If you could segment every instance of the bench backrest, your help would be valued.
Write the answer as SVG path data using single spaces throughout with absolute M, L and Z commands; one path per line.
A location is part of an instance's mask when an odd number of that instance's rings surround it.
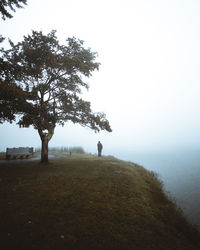
M 6 150 L 6 154 L 9 155 L 29 155 L 33 154 L 33 147 L 21 147 L 17 148 L 7 148 Z

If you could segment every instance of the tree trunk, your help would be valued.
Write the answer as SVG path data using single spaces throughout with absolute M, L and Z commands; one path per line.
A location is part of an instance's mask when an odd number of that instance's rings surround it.
M 42 141 L 41 157 L 41 163 L 48 163 L 48 143 L 49 141 L 47 137 L 45 136 L 43 136 Z
M 47 130 L 45 131 L 42 130 L 43 129 L 38 129 L 38 132 L 40 136 L 42 144 L 41 155 L 41 163 L 48 163 L 48 144 L 52 137 L 54 133 L 55 126 L 49 129 L 46 129 Z M 47 131 L 48 130 L 48 132 L 45 132 Z

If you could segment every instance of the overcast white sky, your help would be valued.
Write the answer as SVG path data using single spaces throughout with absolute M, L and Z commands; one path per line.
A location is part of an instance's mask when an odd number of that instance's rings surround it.
M 97 59 L 101 64 L 99 72 L 95 72 L 93 77 L 89 79 L 90 87 L 89 91 L 84 97 L 91 101 L 93 110 L 105 112 L 114 132 L 96 134 L 92 131 L 68 123 L 63 127 L 57 127 L 54 136 L 50 142 L 50 146 L 81 146 L 90 152 L 95 152 L 97 140 L 101 140 L 104 146 L 104 154 L 116 154 L 116 152 L 125 151 L 143 151 L 164 149 L 170 147 L 199 147 L 200 143 L 200 26 L 200 0 L 194 0 L 86 0 L 28 0 L 28 5 L 23 9 L 17 10 L 12 19 L 0 22 L 0 32 L 4 37 L 8 37 L 15 42 L 21 41 L 24 35 L 30 34 L 32 30 L 42 31 L 47 33 L 56 28 L 59 40 L 63 43 L 67 37 L 75 36 L 85 41 L 85 46 L 97 51 L 99 55 Z M 21 146 L 40 146 L 40 139 L 36 131 L 31 128 L 25 129 L 7 123 L 0 126 L 0 151 L 4 151 L 6 147 Z

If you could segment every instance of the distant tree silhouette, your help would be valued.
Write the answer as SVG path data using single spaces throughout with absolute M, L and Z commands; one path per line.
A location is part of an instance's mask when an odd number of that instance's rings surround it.
M 111 128 L 108 121 L 105 117 L 105 113 L 93 113 L 90 107 L 90 103 L 80 98 L 82 88 L 90 88 L 86 80 L 91 74 L 91 73 L 99 68 L 99 63 L 95 62 L 97 54 L 83 47 L 84 42 L 73 37 L 66 40 L 67 45 L 60 45 L 55 34 L 57 32 L 53 30 L 49 34 L 45 35 L 41 32 L 32 31 L 32 35 L 25 36 L 23 41 L 15 45 L 10 40 L 11 49 L 3 52 L 4 58 L 9 65 L 12 65 L 12 74 L 16 78 L 11 80 L 26 95 L 26 100 L 22 106 L 19 101 L 19 110 L 22 115 L 18 125 L 28 128 L 31 124 L 39 133 L 42 143 L 41 162 L 48 162 L 48 144 L 54 133 L 55 128 L 57 124 L 63 125 L 67 121 L 71 121 L 90 128 L 95 131 L 105 130 L 111 132 Z M 20 109 L 23 105 L 23 110 Z
M 27 0 L 1 0 L 0 3 L 0 12 L 2 15 L 2 19 L 5 20 L 7 18 L 11 18 L 13 17 L 9 11 L 11 11 L 15 12 L 15 8 L 23 8 L 22 4 L 26 5 L 27 4 Z

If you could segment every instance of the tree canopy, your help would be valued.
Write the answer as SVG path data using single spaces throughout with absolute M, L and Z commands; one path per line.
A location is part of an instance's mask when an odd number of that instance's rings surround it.
M 25 93 L 19 88 L 21 87 L 16 86 L 14 81 L 13 80 L 13 73 L 12 68 L 14 67 L 4 60 L 1 52 L 0 61 L 0 123 L 7 121 L 11 122 L 15 119 L 15 115 L 21 111 L 21 107 L 22 103 L 25 99 Z M 2 19 L 4 20 L 7 18 L 11 18 L 13 17 L 8 10 L 9 9 L 15 12 L 15 8 L 23 8 L 22 4 L 26 5 L 27 1 L 28 0 L 1 0 L 0 3 L 0 12 L 2 15 Z M 0 43 L 4 42 L 4 37 L 0 34 Z M 0 52 L 4 51 L 1 48 Z
M 103 113 L 95 113 L 91 111 L 90 102 L 83 100 L 80 96 L 82 88 L 89 88 L 87 78 L 91 76 L 93 71 L 99 69 L 99 63 L 95 61 L 97 54 L 96 52 L 92 52 L 90 48 L 85 49 L 83 41 L 73 37 L 66 40 L 66 45 L 60 45 L 56 35 L 56 31 L 52 30 L 49 34 L 45 35 L 41 32 L 33 31 L 31 35 L 25 36 L 23 41 L 15 45 L 10 40 L 11 49 L 3 52 L 5 62 L 12 66 L 12 75 L 14 75 L 13 81 L 17 88 L 23 91 L 26 97 L 26 101 L 23 105 L 23 110 L 19 109 L 22 115 L 18 125 L 26 127 L 32 125 L 38 132 L 42 141 L 42 162 L 48 161 L 48 143 L 54 134 L 54 130 L 57 124 L 62 125 L 68 121 L 79 124 L 83 126 L 88 127 L 97 132 L 104 130 L 111 132 L 111 128 L 108 121 Z
M 26 99 L 26 94 L 20 87 L 15 84 L 14 75 L 14 70 L 12 65 L 3 59 L 3 57 L 0 57 L 0 123 L 2 123 L 5 121 L 11 122 L 15 119 L 15 115 L 21 111 L 23 106 Z
M 11 18 L 13 17 L 11 13 L 9 12 L 11 11 L 15 12 L 15 8 L 22 8 L 24 7 L 22 6 L 27 4 L 27 0 L 1 0 L 0 3 L 0 12 L 2 15 L 2 19 L 5 20 L 7 18 Z
M 2 123 L 5 121 L 11 122 L 15 120 L 15 115 L 20 113 L 20 109 L 21 111 L 23 110 L 23 106 L 26 99 L 26 95 L 25 92 L 22 91 L 21 88 L 12 83 L 8 82 L 0 82 L 0 123 Z

